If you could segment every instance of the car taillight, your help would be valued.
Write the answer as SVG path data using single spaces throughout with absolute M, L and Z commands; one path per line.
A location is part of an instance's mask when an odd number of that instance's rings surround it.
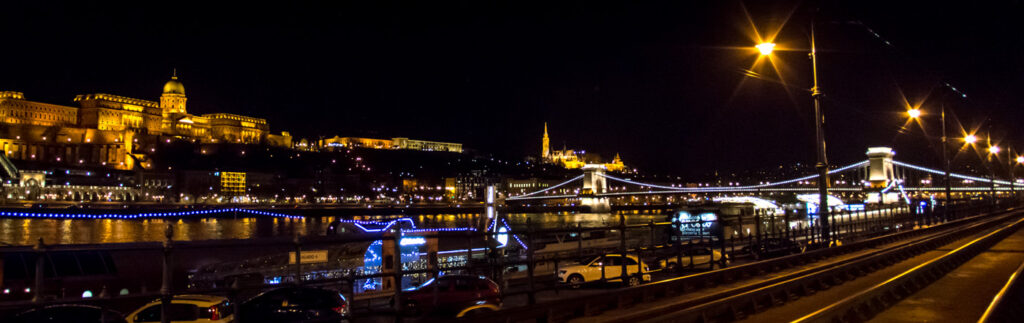
M 219 307 L 216 305 L 209 307 L 210 319 L 211 320 L 219 320 L 220 318 L 220 314 Z
M 332 310 L 333 310 L 339 314 L 343 315 L 347 313 L 346 309 L 347 309 L 345 304 L 341 304 L 340 306 L 332 308 Z

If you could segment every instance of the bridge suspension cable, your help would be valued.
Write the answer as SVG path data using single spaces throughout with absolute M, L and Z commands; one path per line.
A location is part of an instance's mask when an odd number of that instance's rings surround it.
M 914 165 L 893 160 L 893 164 L 898 166 L 910 168 L 916 170 L 939 175 L 945 175 L 945 171 L 942 171 Z M 977 177 L 959 174 L 950 172 L 950 177 L 988 183 L 990 183 L 994 180 L 990 179 Z M 1011 185 L 1009 181 L 997 180 L 993 181 L 997 184 L 1007 185 Z
M 733 190 L 754 189 L 770 187 L 787 184 L 817 178 L 817 174 L 777 182 L 754 185 L 740 186 L 714 187 L 679 187 L 667 186 L 638 182 L 626 179 L 619 178 L 605 174 L 602 174 L 605 178 L 625 183 L 656 188 L 663 189 L 675 192 L 709 192 Z M 829 171 L 829 174 L 838 173 L 866 165 L 869 161 L 865 160 L 852 164 L 848 165 Z
M 543 193 L 557 188 L 565 185 L 572 182 L 580 179 L 584 177 L 584 175 L 580 175 L 566 181 L 550 187 L 545 189 L 540 190 L 529 193 L 513 196 L 506 198 L 506 200 L 514 200 L 527 198 L 531 196 Z

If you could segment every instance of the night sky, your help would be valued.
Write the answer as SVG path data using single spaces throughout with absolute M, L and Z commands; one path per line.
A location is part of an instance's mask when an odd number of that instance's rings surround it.
M 24 1 L 6 4 L 0 15 L 2 34 L 0 90 L 22 91 L 29 100 L 71 105 L 75 94 L 100 92 L 155 100 L 174 67 L 186 87 L 189 113 L 229 112 L 267 118 L 274 132 L 289 131 L 298 137 L 341 136 L 399 137 L 460 142 L 473 149 L 513 159 L 539 154 L 542 122 L 549 122 L 552 145 L 597 152 L 609 159 L 618 151 L 627 164 L 648 172 L 693 176 L 814 161 L 810 66 L 806 53 L 812 13 L 816 12 L 821 87 L 824 92 L 830 160 L 837 165 L 861 160 L 868 145 L 892 145 L 900 160 L 939 167 L 937 108 L 943 102 L 968 129 L 990 121 L 996 138 L 1024 148 L 1019 95 L 1024 89 L 1024 5 L 1017 1 L 856 1 L 810 2 L 663 1 L 502 3 L 489 1 L 433 2 L 352 1 L 311 5 L 284 3 L 265 6 L 250 2 L 224 7 L 178 2 L 140 2 L 125 6 L 85 1 L 63 4 Z M 755 66 L 762 79 L 743 76 L 757 57 L 747 12 L 763 36 L 785 23 L 775 42 L 794 51 L 777 51 L 785 87 L 769 64 Z M 924 101 L 926 136 L 916 124 L 901 130 L 905 117 L 904 97 L 911 102 Z M 978 159 L 966 152 L 957 158 L 957 169 Z M 969 96 L 965 99 L 942 85 L 947 82 Z

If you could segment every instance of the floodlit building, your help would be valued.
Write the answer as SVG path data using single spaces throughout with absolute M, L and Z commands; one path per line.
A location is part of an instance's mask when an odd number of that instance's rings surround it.
M 103 166 L 121 169 L 132 169 L 137 166 L 147 167 L 145 153 L 154 151 L 154 143 L 174 139 L 206 143 L 262 143 L 285 147 L 291 147 L 291 137 L 286 131 L 279 135 L 270 134 L 266 119 L 223 113 L 196 115 L 187 113 L 187 99 L 184 86 L 175 73 L 164 85 L 158 102 L 104 93 L 80 94 L 73 99 L 77 107 L 38 102 L 27 100 L 22 92 L 0 90 L 0 147 L 10 159 L 87 166 Z
M 544 131 L 542 139 L 542 145 L 541 160 L 545 163 L 558 165 L 568 169 L 580 169 L 589 163 L 598 163 L 604 165 L 606 170 L 616 172 L 624 172 L 628 170 L 623 163 L 618 153 L 610 163 L 603 163 L 598 160 L 593 160 L 598 158 L 591 156 L 589 159 L 585 151 L 580 151 L 563 148 L 562 150 L 552 150 L 550 147 L 550 139 L 548 133 L 547 123 L 545 121 L 544 126 Z
M 437 151 L 461 153 L 463 150 L 461 143 L 455 143 L 419 140 L 400 137 L 389 139 L 359 138 L 361 137 L 336 137 L 319 140 L 319 146 L 321 149 L 330 150 L 341 148 L 360 148 L 383 149 L 404 149 L 426 151 Z

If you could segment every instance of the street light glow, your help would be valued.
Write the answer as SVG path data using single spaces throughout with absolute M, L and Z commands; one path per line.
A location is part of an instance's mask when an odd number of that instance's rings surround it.
M 1020 156 L 1016 157 L 1016 162 L 1020 164 L 1024 164 L 1024 156 Z
M 775 45 L 774 43 L 766 42 L 765 43 L 761 43 L 755 46 L 759 51 L 760 51 L 761 55 L 769 55 L 773 52 Z
M 1000 151 L 1001 150 L 1000 147 L 996 146 L 992 146 L 988 148 L 989 152 L 993 154 L 998 154 Z
M 967 135 L 964 138 L 965 143 L 969 144 L 973 144 L 977 142 L 978 140 L 978 139 L 975 135 L 971 134 Z
M 919 118 L 920 117 L 922 113 L 921 113 L 920 109 L 916 108 L 911 108 L 913 109 L 909 109 L 907 112 L 910 118 L 915 119 Z

